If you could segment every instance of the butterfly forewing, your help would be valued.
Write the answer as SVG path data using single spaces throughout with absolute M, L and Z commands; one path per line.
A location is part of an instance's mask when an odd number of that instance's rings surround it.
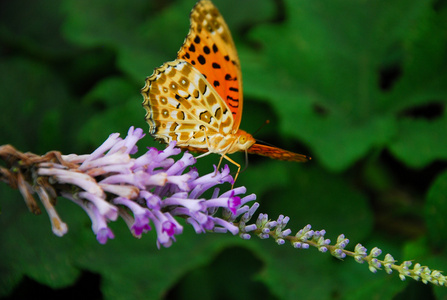
M 229 134 L 234 126 L 231 113 L 226 107 L 224 102 L 200 72 L 187 62 L 183 60 L 176 60 L 172 62 L 168 62 L 155 70 L 153 75 L 147 78 L 145 87 L 141 90 L 144 97 L 143 105 L 147 112 L 146 119 L 150 126 L 150 133 L 156 138 L 168 143 L 172 141 L 177 141 L 177 145 L 195 148 L 206 148 L 205 131 L 208 137 L 218 133 Z
M 243 102 L 242 95 L 242 79 L 239 59 L 237 53 L 231 34 L 227 25 L 220 13 L 211 1 L 205 0 L 197 2 L 190 15 L 190 30 L 181 48 L 178 53 L 178 58 L 188 61 L 205 76 L 207 80 L 214 88 L 225 102 L 233 115 L 234 121 L 233 133 L 235 133 L 239 127 L 241 119 Z

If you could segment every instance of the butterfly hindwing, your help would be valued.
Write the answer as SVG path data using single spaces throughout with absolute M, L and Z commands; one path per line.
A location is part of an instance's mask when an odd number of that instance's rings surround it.
M 188 34 L 181 48 L 178 53 L 178 58 L 185 60 L 192 64 L 198 71 L 202 73 L 217 92 L 226 103 L 232 114 L 234 119 L 233 127 L 233 133 L 237 132 L 241 121 L 243 104 L 242 93 L 242 78 L 239 59 L 237 53 L 231 34 L 227 25 L 223 18 L 215 6 L 208 0 L 202 0 L 197 3 L 191 12 L 190 17 L 191 26 Z
M 146 119 L 150 126 L 150 132 L 155 138 L 160 139 L 167 143 L 174 140 L 179 146 L 184 145 L 197 148 L 207 148 L 204 131 L 210 136 L 216 133 L 229 134 L 233 127 L 233 119 L 224 102 L 199 71 L 186 61 L 182 60 L 177 60 L 166 63 L 155 70 L 153 75 L 147 78 L 145 87 L 141 90 L 144 97 L 143 105 L 146 110 Z

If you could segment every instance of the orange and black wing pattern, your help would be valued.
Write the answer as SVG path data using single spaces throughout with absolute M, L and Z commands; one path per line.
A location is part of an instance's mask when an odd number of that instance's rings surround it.
M 221 14 L 211 1 L 207 0 L 201 0 L 195 6 L 191 12 L 190 17 L 190 30 L 182 46 L 177 55 L 177 59 L 182 59 L 188 62 L 196 68 L 199 72 L 203 74 L 209 83 L 216 91 L 226 103 L 234 118 L 233 129 L 233 133 L 237 132 L 241 121 L 243 104 L 242 93 L 242 77 L 239 60 L 236 48 L 229 29 Z

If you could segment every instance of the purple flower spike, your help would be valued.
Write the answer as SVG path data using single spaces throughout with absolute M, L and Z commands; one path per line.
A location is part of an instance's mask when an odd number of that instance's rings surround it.
M 235 193 L 233 189 L 230 194 L 229 197 L 225 197 L 225 193 L 219 198 L 215 199 L 211 199 L 205 202 L 204 204 L 208 207 L 223 207 L 227 208 L 231 210 L 233 214 L 235 214 L 237 209 L 240 205 L 241 201 L 240 197 L 234 196 Z
M 236 211 L 239 206 L 240 206 L 241 202 L 241 198 L 236 196 L 232 196 L 228 201 L 228 208 L 233 212 L 231 213 L 236 214 Z
M 215 225 L 217 225 L 226 229 L 232 233 L 234 235 L 238 234 L 239 232 L 239 231 L 238 227 L 237 227 L 231 223 L 221 219 L 217 218 L 215 218 L 214 221 Z
M 106 244 L 107 240 L 110 239 L 114 239 L 114 235 L 112 231 L 107 227 L 102 227 L 98 229 L 97 234 L 97 239 L 100 244 Z
M 176 206 L 182 206 L 188 209 L 189 211 L 194 212 L 204 210 L 204 205 L 207 205 L 204 203 L 207 203 L 212 200 L 205 201 L 203 200 L 190 199 L 186 199 L 174 197 L 169 197 L 162 201 L 162 207 L 175 205 Z
M 128 131 L 128 135 L 125 140 L 124 138 L 125 146 L 128 150 L 127 154 L 128 153 L 131 154 L 135 154 L 138 150 L 136 143 L 145 136 L 142 129 L 140 128 L 134 129 L 133 125 Z
M 153 195 L 153 194 L 145 190 L 141 190 L 143 191 L 140 191 L 140 198 L 142 198 L 145 200 L 146 204 L 146 205 L 149 209 L 153 209 L 160 210 L 161 206 L 161 200 L 157 195 Z
M 189 153 L 184 153 L 183 157 L 172 165 L 166 172 L 169 175 L 179 175 L 183 173 L 186 167 L 190 166 L 196 163 L 196 159 Z
M 163 213 L 159 211 L 155 211 L 154 214 L 154 218 L 152 218 L 153 223 L 154 222 L 157 233 L 158 238 L 157 239 L 157 244 L 160 245 L 164 245 L 162 246 L 167 247 L 171 246 L 171 245 L 174 240 L 174 235 L 176 231 L 176 225 L 175 223 L 170 221 Z
M 190 187 L 193 187 L 193 191 L 191 192 L 190 197 L 197 198 L 201 196 L 202 194 L 213 186 L 227 182 L 233 184 L 233 179 L 230 174 L 229 176 L 230 170 L 227 164 L 222 170 L 222 172 L 216 171 L 216 166 L 214 166 L 215 171 L 206 175 L 200 177 L 190 182 Z
M 102 215 L 113 221 L 115 221 L 116 220 L 118 215 L 117 208 L 109 203 L 105 201 L 101 198 L 96 196 L 96 195 L 86 192 L 81 192 L 80 191 L 79 196 L 88 200 L 91 201 L 91 202 L 101 215 Z
M 133 225 L 132 225 L 131 229 L 135 236 L 140 236 L 144 232 L 148 232 L 150 229 L 149 223 L 149 219 L 151 215 L 150 211 L 146 208 L 141 207 L 140 205 L 133 201 L 129 199 L 122 197 L 118 197 L 113 200 L 114 204 L 126 206 L 130 210 L 131 210 L 134 215 L 135 220 Z
M 182 175 L 176 176 L 168 176 L 167 178 L 167 182 L 177 185 L 179 189 L 185 191 L 189 191 L 189 187 L 188 182 L 190 179 L 191 178 L 190 175 L 186 174 Z
M 180 158 L 174 157 L 180 154 L 181 149 L 175 147 L 176 143 L 172 142 L 162 151 L 152 148 L 139 157 L 133 158 L 129 155 L 137 152 L 136 142 L 145 136 L 142 129 L 131 127 L 123 140 L 118 134 L 111 134 L 105 142 L 90 155 L 75 155 L 61 156 L 68 164 L 62 164 L 52 161 L 45 161 L 37 167 L 37 175 L 51 177 L 51 181 L 63 186 L 70 186 L 59 193 L 84 209 L 92 221 L 92 229 L 100 243 L 106 243 L 108 239 L 115 238 L 112 232 L 107 226 L 107 222 L 114 221 L 119 217 L 123 218 L 134 236 L 138 237 L 154 228 L 157 234 L 157 246 L 169 247 L 183 231 L 183 227 L 177 219 L 186 219 L 186 223 L 191 225 L 198 234 L 209 231 L 238 233 L 238 227 L 232 224 L 236 217 L 249 211 L 249 206 L 240 207 L 246 203 L 255 199 L 255 195 L 241 196 L 247 190 L 242 186 L 220 194 L 220 185 L 233 182 L 229 167 L 225 165 L 221 170 L 216 170 L 201 177 L 194 166 L 196 160 L 193 155 L 186 152 Z M 208 200 L 202 197 L 208 189 L 212 189 L 212 198 Z M 222 209 L 222 217 L 213 216 Z M 224 186 L 229 189 L 229 185 Z
M 172 141 L 163 151 L 159 151 L 159 159 L 162 160 L 163 160 L 170 156 L 178 155 L 181 151 L 181 149 L 179 148 L 175 148 L 176 144 L 176 141 Z
M 104 152 L 108 151 L 115 144 L 122 139 L 120 138 L 119 137 L 119 133 L 112 133 L 105 142 L 90 155 L 88 157 L 84 162 L 79 168 L 79 169 L 83 169 L 84 165 L 90 161 L 98 158 L 102 156 L 103 156 Z
M 84 210 L 90 218 L 92 222 L 92 230 L 97 237 L 98 243 L 105 244 L 109 238 L 112 239 L 114 238 L 114 234 L 107 226 L 107 220 L 105 216 L 99 212 L 99 210 L 93 203 L 89 202 L 85 202 L 77 198 L 66 192 L 62 192 L 62 195 L 66 198 L 70 199 L 84 209 Z
M 166 221 L 162 223 L 162 232 L 163 232 L 167 233 L 170 237 L 174 235 L 175 231 L 175 229 L 176 225 L 169 221 Z
M 205 233 L 206 232 L 204 226 L 200 226 L 202 225 L 200 224 L 192 218 L 185 219 L 187 223 L 193 226 L 193 228 L 197 234 Z

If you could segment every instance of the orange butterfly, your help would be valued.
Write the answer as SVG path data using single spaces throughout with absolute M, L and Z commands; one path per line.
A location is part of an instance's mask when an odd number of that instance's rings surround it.
M 146 119 L 150 126 L 150 134 L 157 139 L 165 143 L 177 140 L 177 146 L 191 151 L 204 153 L 200 157 L 213 153 L 221 154 L 220 165 L 223 157 L 238 167 L 238 171 L 235 177 L 235 182 L 240 171 L 240 165 L 226 155 L 241 151 L 262 155 L 281 160 L 304 162 L 310 160 L 310 157 L 278 148 L 257 143 L 253 136 L 239 128 L 241 120 L 243 103 L 242 94 L 242 78 L 239 60 L 233 40 L 227 25 L 220 13 L 210 0 L 201 0 L 193 8 L 190 15 L 190 30 L 175 60 L 164 64 L 160 67 L 155 69 L 154 73 L 146 79 L 146 84 L 142 90 L 142 94 L 144 98 L 143 105 L 147 112 Z

